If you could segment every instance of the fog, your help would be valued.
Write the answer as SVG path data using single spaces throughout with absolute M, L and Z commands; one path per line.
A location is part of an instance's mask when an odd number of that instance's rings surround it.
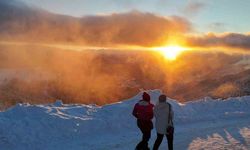
M 1 11 L 0 16 L 0 108 L 6 108 L 19 102 L 40 103 L 47 103 L 60 99 L 67 103 L 83 103 L 88 104 L 92 103 L 102 105 L 122 100 L 133 96 L 141 90 L 154 89 L 160 89 L 170 97 L 182 102 L 202 98 L 206 96 L 221 98 L 250 94 L 249 85 L 249 57 L 247 52 L 249 48 L 249 35 L 231 33 L 219 35 L 215 34 L 203 35 L 196 37 L 189 33 L 193 31 L 192 23 L 184 18 L 176 16 L 161 16 L 148 12 L 132 11 L 121 13 L 75 17 L 56 14 L 30 6 L 17 0 L 0 0 L 0 7 Z M 169 61 L 161 54 L 154 51 L 144 50 L 150 47 L 164 46 L 168 43 L 195 47 L 196 51 L 187 51 L 183 53 L 174 61 Z M 215 47 L 223 46 L 222 52 Z M 232 47 L 238 49 L 232 51 Z M 197 5 L 191 7 L 201 7 Z M 136 47 L 141 47 L 137 51 Z
M 245 70 L 243 65 L 234 65 L 243 58 L 241 55 L 229 55 L 222 53 L 187 52 L 182 54 L 174 61 L 170 61 L 160 54 L 154 51 L 130 50 L 87 50 L 79 51 L 51 48 L 43 46 L 25 45 L 0 45 L 0 98 L 2 106 L 7 106 L 12 105 L 18 102 L 41 103 L 53 102 L 57 99 L 61 99 L 66 103 L 76 103 L 95 104 L 102 105 L 122 100 L 133 96 L 141 90 L 156 89 L 162 89 L 169 97 L 178 99 L 180 101 L 186 101 L 193 100 L 207 96 L 223 97 L 240 90 L 226 79 L 224 84 L 220 79 L 227 75 L 240 73 Z

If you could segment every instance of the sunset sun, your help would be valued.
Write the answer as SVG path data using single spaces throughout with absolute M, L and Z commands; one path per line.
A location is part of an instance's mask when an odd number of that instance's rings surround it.
M 161 47 L 153 48 L 157 51 L 158 51 L 163 55 L 164 55 L 165 58 L 170 60 L 174 60 L 178 57 L 177 56 L 181 54 L 182 52 L 187 50 L 188 49 L 180 46 L 167 46 L 165 47 Z

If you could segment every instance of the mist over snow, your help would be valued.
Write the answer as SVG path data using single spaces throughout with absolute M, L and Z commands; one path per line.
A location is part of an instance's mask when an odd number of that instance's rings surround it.
M 41 105 L 19 104 L 0 113 L 0 145 L 1 149 L 16 150 L 31 150 L 36 149 L 57 150 L 67 150 L 71 149 L 78 150 L 82 149 L 95 150 L 123 150 L 134 149 L 141 136 L 139 130 L 136 126 L 136 121 L 131 113 L 134 105 L 141 97 L 142 92 L 129 99 L 120 102 L 107 105 L 101 107 L 96 105 L 70 104 L 64 104 L 59 100 L 52 104 Z M 223 100 L 219 99 L 215 100 L 207 97 L 198 101 L 183 103 L 179 103 L 175 100 L 167 99 L 172 105 L 175 112 L 175 119 L 174 121 L 176 130 L 174 141 L 174 148 L 179 150 L 192 149 L 224 149 L 233 150 L 237 149 L 246 150 L 250 148 L 250 96 L 238 97 Z M 153 103 L 156 103 L 158 97 L 161 93 L 160 89 L 148 91 L 151 96 Z M 156 134 L 153 129 L 149 147 L 152 147 Z M 161 150 L 166 149 L 166 141 L 164 141 L 160 148 Z

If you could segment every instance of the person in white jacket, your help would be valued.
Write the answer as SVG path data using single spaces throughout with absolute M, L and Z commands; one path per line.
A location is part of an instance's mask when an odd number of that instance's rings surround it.
M 169 150 L 173 150 L 173 141 L 174 129 L 173 118 L 174 114 L 171 105 L 166 100 L 166 95 L 160 95 L 159 99 L 159 103 L 155 106 L 154 111 L 155 120 L 155 125 L 157 133 L 157 138 L 154 144 L 153 150 L 158 150 L 159 147 L 163 139 L 164 135 L 166 135 L 168 142 L 168 148 Z

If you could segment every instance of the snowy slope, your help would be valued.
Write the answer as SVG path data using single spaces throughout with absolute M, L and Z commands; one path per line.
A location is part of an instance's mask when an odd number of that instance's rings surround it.
M 121 102 L 100 107 L 93 105 L 62 104 L 59 100 L 55 104 L 39 105 L 19 104 L 5 111 L 0 113 L 0 148 L 6 150 L 60 150 L 132 150 L 140 139 L 140 133 L 136 126 L 136 122 L 131 114 L 134 104 L 142 97 L 140 93 L 132 98 Z M 176 150 L 193 149 L 233 149 L 245 150 L 250 149 L 250 97 L 241 97 L 239 98 L 230 98 L 226 100 L 213 100 L 208 98 L 198 101 L 181 104 L 174 100 L 169 100 L 175 111 L 175 121 L 176 129 L 174 145 Z M 158 90 L 149 91 L 154 103 L 161 92 Z M 155 137 L 155 130 L 153 130 L 150 145 L 152 147 Z M 166 149 L 166 141 L 164 141 L 159 149 Z

